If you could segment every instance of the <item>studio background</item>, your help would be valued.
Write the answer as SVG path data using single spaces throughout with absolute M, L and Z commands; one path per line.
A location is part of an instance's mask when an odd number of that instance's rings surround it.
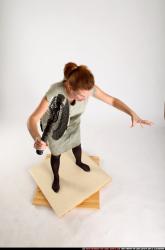
M 133 246 L 165 246 L 165 213 L 164 180 L 165 176 L 164 155 L 165 137 L 164 116 L 165 86 L 164 81 L 165 51 L 164 47 L 165 41 L 165 1 L 161 0 L 77 0 L 0 0 L 0 90 L 1 138 L 0 213 L 0 246 L 52 246 L 56 247 L 65 246 L 94 246 L 112 246 L 116 247 Z M 90 99 L 86 110 L 81 119 L 81 126 L 82 144 L 84 151 L 91 155 L 100 156 L 102 168 L 112 177 L 112 183 L 101 191 L 101 209 L 96 211 L 85 209 L 74 209 L 62 219 L 58 219 L 52 211 L 44 207 L 36 207 L 31 204 L 35 184 L 28 172 L 29 168 L 43 158 L 35 154 L 33 146 L 33 141 L 27 129 L 27 119 L 37 106 L 48 89 L 50 85 L 63 79 L 63 69 L 65 64 L 70 61 L 87 65 L 94 75 L 96 83 L 100 88 L 109 94 L 121 100 L 136 112 L 141 118 L 153 121 L 154 126 L 141 128 L 140 125 L 130 129 L 131 119 L 127 114 L 92 97 Z

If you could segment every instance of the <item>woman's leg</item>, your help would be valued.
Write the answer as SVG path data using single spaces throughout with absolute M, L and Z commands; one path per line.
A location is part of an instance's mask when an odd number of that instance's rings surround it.
M 72 151 L 74 155 L 76 160 L 76 164 L 85 171 L 90 171 L 90 167 L 86 164 L 81 162 L 81 157 L 82 153 L 81 144 L 80 145 L 75 147 L 76 148 L 72 148 Z
M 51 158 L 50 161 L 52 169 L 54 176 L 54 180 L 52 184 L 52 189 L 56 192 L 58 192 L 60 188 L 59 181 L 59 173 L 58 175 L 60 163 L 60 158 L 61 154 L 57 156 L 51 154 Z

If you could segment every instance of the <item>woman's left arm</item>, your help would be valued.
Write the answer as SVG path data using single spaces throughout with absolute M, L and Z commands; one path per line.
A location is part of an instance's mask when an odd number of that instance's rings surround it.
M 130 127 L 134 127 L 138 122 L 143 128 L 143 125 L 141 124 L 148 125 L 153 125 L 153 122 L 146 120 L 141 119 L 134 111 L 123 102 L 121 100 L 106 93 L 102 90 L 96 85 L 94 91 L 93 96 L 102 101 L 113 106 L 114 107 L 126 113 L 131 116 L 131 121 L 132 123 Z

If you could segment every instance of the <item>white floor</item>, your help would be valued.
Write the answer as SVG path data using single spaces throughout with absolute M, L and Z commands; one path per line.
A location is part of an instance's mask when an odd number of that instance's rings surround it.
M 115 124 L 109 123 L 95 126 L 88 124 L 88 135 L 86 135 L 86 130 L 84 125 L 82 125 L 82 144 L 85 152 L 92 155 L 99 155 L 101 159 L 101 167 L 111 175 L 113 182 L 101 191 L 101 210 L 96 210 L 75 208 L 62 219 L 57 218 L 53 211 L 45 207 L 36 207 L 31 204 L 31 200 L 36 186 L 28 171 L 30 167 L 40 160 L 42 156 L 36 155 L 33 147 L 33 143 L 27 130 L 25 125 L 24 127 L 14 126 L 10 128 L 6 125 L 1 127 L 0 137 L 1 141 L 0 147 L 1 151 L 0 196 L 0 246 L 55 247 L 126 247 L 155 247 L 153 246 L 161 247 L 165 246 L 165 138 L 165 126 L 156 125 L 152 127 L 141 128 L 140 126 L 131 129 L 124 124 Z

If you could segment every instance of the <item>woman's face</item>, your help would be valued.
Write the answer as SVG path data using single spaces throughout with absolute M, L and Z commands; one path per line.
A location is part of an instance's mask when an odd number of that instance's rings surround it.
M 91 95 L 92 91 L 93 90 L 86 90 L 82 89 L 76 90 L 76 91 L 72 89 L 70 85 L 69 86 L 70 98 L 71 98 L 78 101 L 82 101 L 86 99 Z
M 78 101 L 82 101 L 88 98 L 91 94 L 91 90 L 82 90 L 84 89 L 75 91 L 71 89 L 70 91 L 71 95 L 71 99 L 72 98 Z

